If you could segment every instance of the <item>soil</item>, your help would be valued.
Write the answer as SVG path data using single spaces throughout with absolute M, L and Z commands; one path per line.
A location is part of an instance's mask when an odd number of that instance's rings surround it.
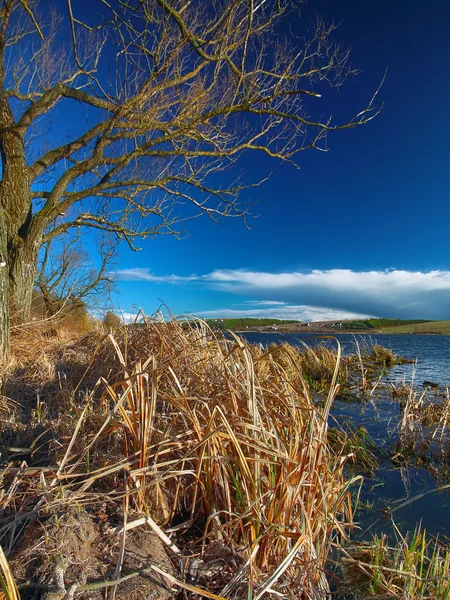
M 68 512 L 53 516 L 46 520 L 31 522 L 26 528 L 23 535 L 10 560 L 19 585 L 25 581 L 32 582 L 21 594 L 22 600 L 51 600 L 62 599 L 73 585 L 83 585 L 113 579 L 119 553 L 121 537 L 115 533 L 109 522 L 107 512 L 91 514 L 81 509 L 71 508 Z M 157 573 L 148 574 L 147 570 L 153 565 L 176 577 L 177 572 L 161 540 L 146 525 L 127 532 L 124 557 L 120 577 L 143 570 L 147 571 L 116 586 L 115 600 L 172 600 L 176 594 Z M 77 600 L 100 600 L 105 598 L 105 588 L 76 593 Z

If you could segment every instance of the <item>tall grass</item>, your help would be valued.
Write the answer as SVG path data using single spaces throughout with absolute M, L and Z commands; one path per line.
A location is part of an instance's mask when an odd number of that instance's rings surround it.
M 124 434 L 124 456 L 133 456 L 130 475 L 134 482 L 136 506 L 172 521 L 181 510 L 188 514 L 192 523 L 202 525 L 204 541 L 220 540 L 237 546 L 260 572 L 296 581 L 301 573 L 301 587 L 312 596 L 315 590 L 326 587 L 323 570 L 331 545 L 352 526 L 350 486 L 343 473 L 345 456 L 334 455 L 327 442 L 327 416 L 335 394 L 338 368 L 336 362 L 326 406 L 321 411 L 314 406 L 295 355 L 286 346 L 275 352 L 266 352 L 233 335 L 231 340 L 218 339 L 204 322 L 185 328 L 177 321 L 169 323 L 150 323 L 132 339 L 124 340 L 127 353 L 121 351 L 119 341 L 110 337 L 121 365 L 121 372 L 114 383 L 105 382 L 101 403 L 109 403 L 116 414 L 116 427 L 121 427 Z M 137 340 L 151 337 L 153 353 L 134 360 Z
M 372 542 L 353 547 L 344 560 L 346 585 L 360 595 L 369 594 L 373 596 L 380 594 L 387 595 L 391 598 L 407 598 L 411 600 L 424 600 L 432 597 L 438 600 L 448 600 L 450 593 L 450 548 L 438 539 L 427 537 L 426 531 L 419 526 L 413 533 L 403 537 L 396 528 L 396 546 L 390 546 L 386 536 L 374 536 Z
M 247 565 L 241 576 L 227 585 L 226 594 L 236 593 L 243 580 L 256 599 L 273 589 L 284 595 L 301 594 L 309 599 L 328 593 L 325 565 L 332 546 L 345 538 L 354 521 L 350 486 L 360 478 L 349 479 L 343 472 L 348 457 L 343 446 L 333 450 L 328 441 L 328 415 L 338 388 L 340 351 L 327 355 L 328 393 L 323 407 L 317 407 L 311 397 L 298 352 L 286 345 L 267 351 L 230 333 L 229 338 L 217 337 L 204 321 L 185 323 L 174 320 L 153 320 L 113 336 L 91 336 L 77 346 L 92 358 L 89 369 L 69 399 L 58 396 L 66 412 L 58 417 L 58 445 L 53 446 L 48 459 L 56 467 L 43 495 L 30 503 L 31 486 L 25 487 L 27 499 L 16 498 L 21 520 L 36 516 L 36 503 L 51 512 L 56 506 L 106 501 L 119 502 L 128 495 L 131 508 L 149 516 L 162 527 L 183 521 L 203 547 L 217 541 L 238 551 Z M 98 382 L 85 395 L 80 392 L 88 381 Z M 0 539 L 8 530 L 0 527 Z

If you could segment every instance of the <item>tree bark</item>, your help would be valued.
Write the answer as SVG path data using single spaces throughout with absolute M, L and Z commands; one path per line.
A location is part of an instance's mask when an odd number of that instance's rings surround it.
M 24 239 L 17 235 L 14 240 L 9 240 L 9 288 L 11 317 L 15 323 L 24 323 L 30 320 L 34 285 L 37 271 L 37 255 L 39 246 L 27 237 Z
M 0 184 L 0 208 L 2 216 L 0 220 L 0 236 L 6 248 L 4 261 L 9 281 L 7 289 L 9 296 L 2 309 L 12 311 L 18 323 L 25 322 L 30 318 L 31 304 L 40 238 L 33 230 L 32 199 L 30 186 L 31 182 L 25 153 L 24 132 L 20 131 L 16 125 L 7 99 L 3 98 L 0 102 L 0 151 L 2 163 L 2 178 Z M 0 339 L 0 346 L 4 346 L 4 342 Z
M 3 212 L 0 208 L 0 364 L 5 363 L 9 357 L 10 324 L 9 321 L 9 275 L 7 265 L 7 242 L 5 226 L 5 218 Z

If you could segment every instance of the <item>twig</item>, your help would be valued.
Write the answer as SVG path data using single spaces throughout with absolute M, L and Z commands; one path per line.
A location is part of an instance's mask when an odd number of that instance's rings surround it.
M 126 528 L 129 509 L 129 495 L 127 494 L 124 499 L 124 506 L 123 529 L 121 539 L 119 554 L 116 567 L 114 574 L 114 579 L 119 579 L 121 574 L 122 567 L 125 554 L 126 540 L 126 534 L 127 528 Z M 108 600 L 114 600 L 117 588 L 118 587 L 113 587 L 109 595 Z M 128 484 L 126 484 L 126 489 L 128 492 Z
M 171 583 L 182 588 L 213 600 L 225 600 L 227 599 L 200 588 L 180 581 L 170 574 L 161 569 L 155 565 L 152 565 L 148 568 L 144 569 L 127 574 L 118 579 L 100 581 L 76 586 L 72 593 L 78 593 L 97 590 L 116 586 L 129 580 L 139 576 L 148 575 L 153 572 L 160 574 Z M 20 585 L 19 589 L 31 588 L 43 591 L 50 591 L 51 586 L 27 582 Z
M 429 490 L 425 492 L 417 494 L 417 495 L 409 499 L 397 506 L 389 510 L 389 514 L 395 512 L 409 505 L 417 500 L 421 499 L 421 498 L 430 494 L 439 492 L 450 488 L 450 483 L 439 487 L 439 488 Z
M 173 542 L 153 520 L 150 516 L 146 516 L 135 520 L 126 524 L 126 525 L 115 528 L 115 533 L 119 535 L 125 530 L 129 530 L 140 526 L 146 524 L 148 524 L 151 528 L 158 536 L 163 542 L 166 545 L 176 554 L 180 553 L 179 549 Z
M 151 565 L 151 569 L 158 573 L 167 579 L 172 584 L 192 592 L 199 595 L 216 600 L 227 600 L 223 596 L 219 596 L 208 591 L 197 587 L 187 583 L 182 582 L 178 580 L 173 576 L 167 573 L 155 565 Z
M 366 563 L 362 561 L 356 559 L 343 557 L 341 560 L 343 562 L 350 562 L 359 566 L 367 568 L 384 570 L 385 571 L 401 575 L 406 577 L 410 577 L 424 583 L 441 581 L 441 579 L 439 578 L 424 579 L 419 576 L 408 571 L 403 571 L 399 569 L 396 569 L 377 564 Z

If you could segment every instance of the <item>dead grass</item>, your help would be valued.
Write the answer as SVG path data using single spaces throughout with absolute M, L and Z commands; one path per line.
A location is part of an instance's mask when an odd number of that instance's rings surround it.
M 397 386 L 392 385 L 392 398 L 399 401 L 400 415 L 398 430 L 398 435 L 394 450 L 393 460 L 397 463 L 404 464 L 413 464 L 426 467 L 435 477 L 439 481 L 448 481 L 450 477 L 450 397 L 448 388 L 431 391 L 427 389 L 417 390 L 413 384 L 402 383 Z
M 348 534 L 353 517 L 350 487 L 356 481 L 344 476 L 344 466 L 348 457 L 343 448 L 333 450 L 328 442 L 328 414 L 338 388 L 340 352 L 319 351 L 329 383 L 326 401 L 321 409 L 313 404 L 297 351 L 288 346 L 265 351 L 231 334 L 231 339 L 218 338 L 201 320 L 188 326 L 174 319 L 167 322 L 156 318 L 142 326 L 124 329 L 115 337 L 91 333 L 73 344 L 44 345 L 48 364 L 23 376 L 35 384 L 53 376 L 53 383 L 47 388 L 45 402 L 21 406 L 33 417 L 22 437 L 29 451 L 38 427 L 52 432 L 38 460 L 32 451 L 16 460 L 11 452 L 3 467 L 0 526 L 0 540 L 11 554 L 29 524 L 37 518 L 44 521 L 67 507 L 130 506 L 123 514 L 124 523 L 129 510 L 147 515 L 164 530 L 177 525 L 173 540 L 187 552 L 203 556 L 214 543 L 227 548 L 242 561 L 225 586 L 222 578 L 211 593 L 251 594 L 258 599 L 276 589 L 280 595 L 310 598 L 328 593 L 324 569 L 331 547 Z M 171 555 L 180 573 L 175 586 L 181 585 L 184 576 L 179 557 Z M 31 366 L 33 359 L 20 348 L 20 361 Z M 318 354 L 306 358 L 315 368 Z
M 358 348 L 354 356 L 341 357 L 339 347 L 295 348 L 286 344 L 265 349 L 250 345 L 230 332 L 228 339 L 216 334 L 202 321 L 186 323 L 155 318 L 139 326 L 125 328 L 110 336 L 94 331 L 79 339 L 45 334 L 45 326 L 15 332 L 15 361 L 5 370 L 4 397 L 10 396 L 20 403 L 5 402 L 1 445 L 0 542 L 12 558 L 37 519 L 50 533 L 57 515 L 80 509 L 96 515 L 108 506 L 102 527 L 116 528 L 119 519 L 123 533 L 110 548 L 110 567 L 102 584 L 88 581 L 80 585 L 68 571 L 62 587 L 75 586 L 82 593 L 119 583 L 115 598 L 126 598 L 124 581 L 144 575 L 126 571 L 130 541 L 126 532 L 131 523 L 153 530 L 166 548 L 174 569 L 162 571 L 156 562 L 146 569 L 190 598 L 197 594 L 213 597 L 266 597 L 276 592 L 281 597 L 320 598 L 328 595 L 326 564 L 332 548 L 346 538 L 354 520 L 350 487 L 362 480 L 344 473 L 344 466 L 354 459 L 368 471 L 377 463 L 363 432 L 328 431 L 329 410 L 341 386 L 362 395 L 373 394 L 380 379 L 373 381 L 377 360 Z M 54 580 L 44 568 L 34 576 L 33 586 Z M 311 390 L 322 392 L 320 405 L 312 401 Z M 409 411 L 416 406 L 407 396 Z
M 20 597 L 16 582 L 7 559 L 1 546 L 0 547 L 0 589 L 4 596 L 5 600 L 20 600 Z
M 372 359 L 375 363 L 379 364 L 384 367 L 391 367 L 399 362 L 399 359 L 396 354 L 389 349 L 385 347 L 378 344 L 374 344 L 370 350 L 370 355 Z
M 448 545 L 435 538 L 430 538 L 420 526 L 412 533 L 402 537 L 397 527 L 395 544 L 390 546 L 386 535 L 374 536 L 371 542 L 351 547 L 343 560 L 346 591 L 353 591 L 356 597 L 378 597 L 379 594 L 393 599 L 423 600 L 433 598 L 437 600 L 447 600 L 450 593 L 450 553 Z

